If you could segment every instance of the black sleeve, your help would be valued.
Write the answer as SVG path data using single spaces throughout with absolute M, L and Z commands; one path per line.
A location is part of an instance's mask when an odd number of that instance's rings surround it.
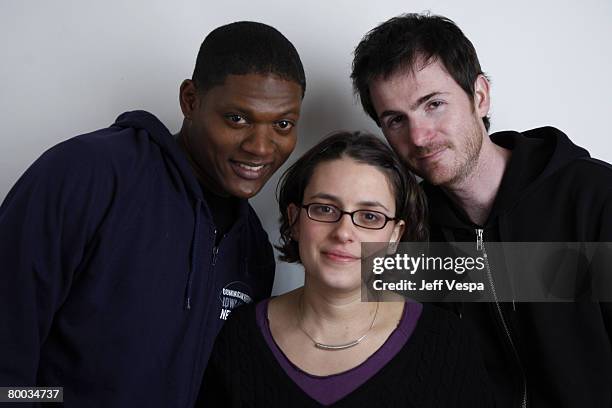
M 72 139 L 47 151 L 29 168 L 10 191 L 0 209 L 0 386 L 35 385 L 40 356 L 40 349 L 49 334 L 55 313 L 66 299 L 75 276 L 88 249 L 88 242 L 94 234 L 110 203 L 113 189 L 113 179 L 108 168 L 92 150 L 77 140 Z
M 240 398 L 240 384 L 242 376 L 245 375 L 245 368 L 241 361 L 246 360 L 251 356 L 249 337 L 258 334 L 249 332 L 253 325 L 250 319 L 255 319 L 255 306 L 251 304 L 233 310 L 217 337 L 204 375 L 195 407 L 241 407 Z
M 494 407 L 495 403 L 489 378 L 485 368 L 481 353 L 476 342 L 462 320 L 450 312 L 430 305 L 433 310 L 432 319 L 437 320 L 435 337 L 438 347 L 435 358 L 439 365 L 440 375 L 439 389 L 436 391 L 437 395 L 434 399 L 437 406 L 464 408 L 487 408 Z
M 609 299 L 612 293 L 612 272 L 611 268 L 612 254 L 612 189 L 605 203 L 601 214 L 600 221 L 599 241 L 604 243 L 603 246 L 604 255 L 598 272 L 602 274 L 601 281 L 603 288 L 605 298 Z M 600 302 L 601 311 L 604 323 L 608 334 L 608 338 L 612 348 L 612 302 Z
M 220 337 L 218 337 L 214 347 L 207 367 L 205 371 L 198 398 L 195 407 L 216 407 L 229 406 L 222 401 L 228 401 L 231 394 L 229 383 L 229 379 L 226 364 L 222 356 L 226 354 L 227 349 L 226 344 L 223 344 L 224 340 L 220 341 Z
M 457 376 L 461 381 L 459 391 L 461 394 L 461 402 L 458 406 L 467 408 L 471 407 L 475 408 L 479 407 L 486 408 L 494 407 L 495 405 L 491 384 L 483 362 L 481 353 L 471 335 L 461 324 L 457 333 L 458 333 L 459 355 L 457 367 L 458 371 Z

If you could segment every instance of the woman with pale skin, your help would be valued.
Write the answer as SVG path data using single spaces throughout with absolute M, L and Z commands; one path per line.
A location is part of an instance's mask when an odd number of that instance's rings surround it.
M 304 286 L 283 295 L 235 310 L 219 335 L 204 378 L 199 403 L 206 406 L 318 407 L 323 406 L 353 407 L 362 406 L 466 407 L 491 406 L 487 383 L 481 362 L 459 320 L 449 313 L 435 307 L 405 300 L 394 294 L 379 294 L 376 301 L 362 302 L 361 242 L 396 243 L 401 240 L 421 241 L 426 238 L 424 198 L 417 183 L 387 146 L 374 136 L 344 132 L 326 138 L 300 158 L 284 175 L 279 186 L 279 204 L 281 211 L 281 260 L 301 263 L 304 267 Z

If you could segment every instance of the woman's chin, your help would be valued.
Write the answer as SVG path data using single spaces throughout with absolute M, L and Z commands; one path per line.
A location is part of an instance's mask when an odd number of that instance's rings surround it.
M 330 291 L 347 292 L 352 292 L 361 290 L 361 277 L 360 270 L 355 270 L 355 268 L 340 270 L 336 268 L 323 268 L 315 275 L 311 275 L 311 279 L 306 279 L 306 285 L 312 283 L 324 290 Z

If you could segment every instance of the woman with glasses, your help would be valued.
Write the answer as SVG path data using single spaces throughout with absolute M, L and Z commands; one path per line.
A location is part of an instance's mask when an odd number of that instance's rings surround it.
M 374 136 L 356 133 L 341 132 L 329 136 L 307 152 L 285 172 L 279 185 L 278 198 L 281 214 L 281 261 L 302 263 L 305 273 L 304 286 L 280 296 L 234 310 L 218 337 L 204 378 L 199 403 L 203 406 L 317 407 L 322 406 L 353 407 L 487 407 L 491 406 L 484 372 L 477 353 L 458 320 L 449 313 L 435 307 L 405 300 L 394 294 L 386 294 L 385 301 L 362 302 L 361 242 L 396 243 L 401 240 L 422 241 L 426 239 L 424 196 L 414 178 L 385 144 Z

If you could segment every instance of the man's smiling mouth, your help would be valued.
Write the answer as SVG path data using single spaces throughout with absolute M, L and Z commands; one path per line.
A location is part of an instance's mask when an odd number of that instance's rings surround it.
M 270 167 L 270 163 L 262 163 L 244 162 L 240 161 L 230 160 L 231 165 L 236 175 L 244 179 L 250 180 L 254 180 L 258 179 L 267 173 Z

